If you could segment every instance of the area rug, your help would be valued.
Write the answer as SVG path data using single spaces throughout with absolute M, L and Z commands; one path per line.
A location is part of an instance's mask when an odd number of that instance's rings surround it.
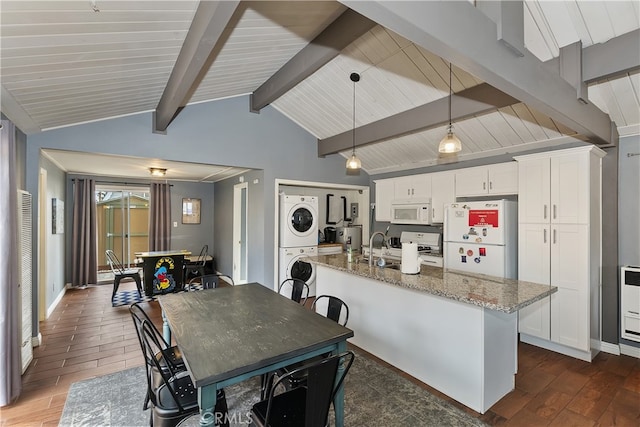
M 385 427 L 448 426 L 462 427 L 485 426 L 484 423 L 423 389 L 378 363 L 368 358 L 356 350 L 356 358 L 345 382 L 345 426 Z M 144 367 L 137 367 L 120 372 L 75 383 L 71 385 L 59 425 L 67 427 L 88 426 L 149 426 L 149 410 L 142 409 L 146 387 Z M 260 381 L 257 377 L 225 389 L 232 427 L 247 426 L 249 409 L 259 398 Z M 198 425 L 195 417 L 191 424 Z
M 116 292 L 112 300 L 112 307 L 116 307 L 121 306 L 128 305 L 145 301 L 151 301 L 155 300 L 155 296 L 147 297 L 143 291 L 142 296 L 139 295 L 137 290 L 123 290 Z

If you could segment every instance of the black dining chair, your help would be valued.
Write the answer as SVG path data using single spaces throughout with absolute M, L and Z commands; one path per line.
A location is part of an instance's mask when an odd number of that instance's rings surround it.
M 170 376 L 178 372 L 187 370 L 180 351 L 177 346 L 170 346 L 164 339 L 162 335 L 152 322 L 147 314 L 138 303 L 130 304 L 129 309 L 141 348 L 144 356 L 144 346 L 141 333 L 141 326 L 143 321 L 146 321 L 154 335 L 154 343 L 158 343 L 154 357 L 161 361 L 161 369 Z M 145 363 L 151 367 L 152 371 L 152 384 L 157 387 L 161 384 L 161 375 L 156 369 L 153 360 L 145 358 Z M 148 408 L 150 389 L 147 392 L 143 406 L 145 410 Z
M 294 301 L 303 305 L 305 304 L 308 298 L 309 294 L 309 287 L 306 282 L 300 279 L 294 278 L 288 278 L 281 282 L 278 288 L 278 293 L 291 299 Z
M 187 263 L 184 266 L 184 277 L 186 281 L 194 277 L 201 276 L 205 275 L 205 267 L 208 255 L 208 246 L 206 243 L 202 248 L 198 257 L 196 261 Z
M 175 427 L 184 419 L 193 414 L 199 412 L 198 391 L 194 385 L 187 371 L 174 372 L 170 370 L 164 370 L 162 366 L 170 366 L 170 362 L 166 360 L 163 352 L 157 349 L 163 345 L 154 331 L 155 327 L 146 320 L 143 320 L 140 326 L 140 333 L 145 359 L 152 361 L 152 366 L 146 363 L 147 384 L 151 406 L 150 426 L 157 427 Z M 228 410 L 224 390 L 217 390 L 214 417 L 215 425 L 224 426 L 229 426 Z M 155 372 L 160 373 L 160 385 L 154 384 L 154 378 Z
M 320 307 L 325 308 L 326 303 L 326 311 L 323 309 L 323 315 L 341 325 L 346 327 L 349 317 L 349 309 L 347 304 L 337 297 L 329 295 L 321 295 L 316 297 L 311 307 L 312 310 L 317 312 Z M 284 383 L 285 389 L 292 389 L 299 386 L 304 386 L 306 381 L 306 376 L 293 374 L 288 376 L 288 380 Z M 275 374 L 278 377 L 282 377 L 299 368 L 303 364 L 301 362 L 278 369 Z M 273 381 L 273 376 L 267 376 L 262 378 L 262 398 L 264 398 L 264 394 Z M 329 355 L 320 355 L 311 360 L 319 360 Z
M 329 409 L 335 396 L 353 363 L 355 356 L 353 352 L 349 351 L 341 354 L 335 355 L 308 363 L 280 378 L 270 387 L 267 398 L 253 405 L 251 412 L 252 423 L 260 427 L 323 427 L 327 425 Z M 281 390 L 280 385 L 288 380 L 288 375 L 304 375 L 308 378 L 306 386 L 299 387 L 276 394 L 276 390 Z
M 114 282 L 112 296 L 112 301 L 119 287 L 120 281 L 125 278 L 132 278 L 136 283 L 139 296 L 142 297 L 142 281 L 138 268 L 128 269 L 124 267 L 116 255 L 113 250 L 107 249 L 105 252 L 108 262 L 114 275 Z
M 222 274 L 208 274 L 192 278 L 186 285 L 185 288 L 186 291 L 192 291 L 208 289 L 214 289 L 218 287 L 220 283 L 221 278 L 226 282 L 233 286 L 234 282 L 230 276 Z

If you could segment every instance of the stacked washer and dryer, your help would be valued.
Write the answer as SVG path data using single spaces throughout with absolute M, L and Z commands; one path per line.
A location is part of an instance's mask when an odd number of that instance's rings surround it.
M 284 279 L 295 278 L 305 281 L 309 287 L 309 295 L 313 297 L 316 293 L 315 288 L 315 280 L 316 276 L 315 265 L 303 259 L 310 257 L 316 257 L 318 248 L 318 198 L 313 196 L 289 195 L 281 194 L 280 199 L 280 229 L 279 242 L 280 248 L 279 255 L 280 265 L 279 272 L 280 284 Z

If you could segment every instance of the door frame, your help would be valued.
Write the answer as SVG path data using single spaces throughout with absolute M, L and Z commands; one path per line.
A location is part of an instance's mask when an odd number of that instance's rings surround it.
M 234 185 L 233 198 L 233 270 L 232 275 L 235 284 L 241 284 L 248 283 L 248 240 L 249 240 L 247 223 L 248 217 L 248 206 L 249 202 L 248 191 L 248 182 L 243 182 Z M 242 241 L 242 224 L 245 223 L 245 234 L 244 251 Z M 245 205 L 242 210 L 242 195 L 243 189 L 245 192 Z M 244 266 L 244 270 L 240 271 L 241 266 Z

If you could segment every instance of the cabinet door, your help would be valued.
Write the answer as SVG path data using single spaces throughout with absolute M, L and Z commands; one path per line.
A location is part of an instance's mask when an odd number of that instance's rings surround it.
M 488 166 L 488 194 L 518 194 L 518 165 L 516 161 L 492 165 Z
M 588 222 L 590 209 L 589 202 L 589 153 L 570 154 L 551 157 L 551 222 L 562 224 L 584 224 Z
M 432 202 L 432 222 L 437 223 L 443 223 L 444 219 L 444 206 L 455 201 L 455 174 L 448 172 L 431 174 L 432 188 L 431 194 Z
M 558 292 L 551 295 L 551 340 L 561 344 L 585 351 L 589 351 L 590 347 L 589 337 L 590 329 L 589 306 L 589 248 L 588 225 L 581 225 L 560 224 L 551 226 L 552 234 L 551 239 L 551 284 L 558 287 Z
M 550 284 L 550 233 L 549 225 L 541 224 L 521 224 L 519 226 L 518 251 L 518 279 L 543 284 Z M 524 308 L 519 311 L 519 332 L 544 339 L 550 339 L 550 299 L 546 298 Z
M 488 177 L 487 167 L 474 167 L 458 170 L 455 174 L 455 193 L 456 197 L 461 197 L 482 195 L 486 195 L 488 192 L 487 176 Z
M 391 203 L 394 197 L 394 179 L 375 180 L 375 213 L 376 221 L 391 222 Z
M 394 178 L 394 197 L 396 200 L 429 199 L 431 196 L 431 177 L 427 174 L 418 174 L 420 175 L 403 176 L 405 177 Z
M 534 159 L 520 160 L 518 163 L 518 208 L 519 222 L 524 223 L 548 223 L 550 216 L 550 161 L 547 157 Z

